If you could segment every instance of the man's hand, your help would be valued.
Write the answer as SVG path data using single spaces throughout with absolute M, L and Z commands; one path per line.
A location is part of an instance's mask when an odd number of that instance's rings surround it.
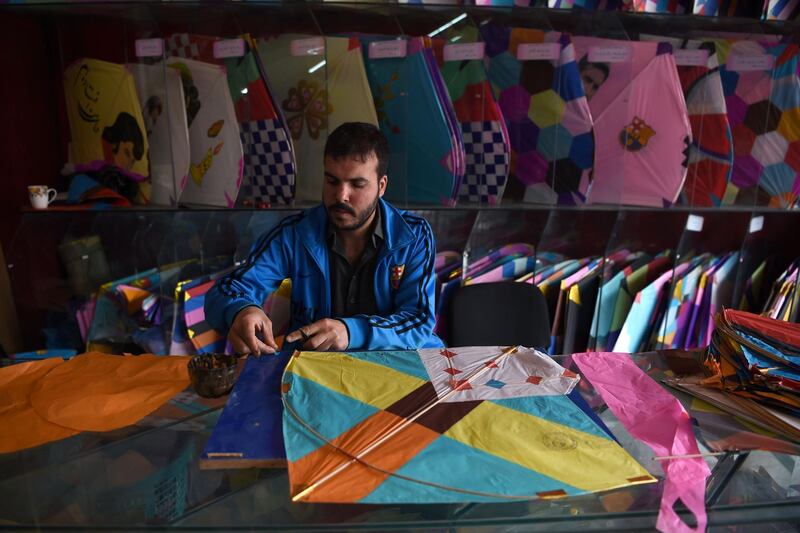
M 333 319 L 323 319 L 308 325 L 302 327 L 286 336 L 285 340 L 288 342 L 293 342 L 303 339 L 302 347 L 307 349 L 319 351 L 336 350 L 345 350 L 349 343 L 349 337 L 347 329 L 343 322 Z
M 274 353 L 278 348 L 272 334 L 272 323 L 260 307 L 251 306 L 244 309 L 237 314 L 229 331 L 228 338 L 234 350 L 238 354 L 250 353 L 254 355 L 269 354 Z

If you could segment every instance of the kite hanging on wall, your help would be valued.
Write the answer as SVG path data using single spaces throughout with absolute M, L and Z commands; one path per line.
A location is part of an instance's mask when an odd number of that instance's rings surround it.
M 733 139 L 735 155 L 732 177 L 726 192 L 725 202 L 741 205 L 766 205 L 770 207 L 789 207 L 795 203 L 800 192 L 800 126 L 796 118 L 800 112 L 800 77 L 798 73 L 798 46 L 794 44 L 772 44 L 749 41 L 714 40 L 721 67 L 721 74 Z
M 607 432 L 594 417 L 587 414 L 570 394 L 579 378 L 539 352 L 525 348 L 476 347 L 411 351 L 334 353 L 297 352 L 290 361 L 283 376 L 284 433 L 293 501 L 351 503 L 395 503 L 494 502 L 562 497 L 656 481 Z
M 494 24 L 486 24 L 479 29 L 485 41 L 489 80 L 495 92 L 507 126 L 511 144 L 511 164 L 510 175 L 504 198 L 512 200 L 550 204 L 583 204 L 587 198 L 580 188 L 582 179 L 587 180 L 593 163 L 595 141 L 592 134 L 592 118 L 582 84 L 573 46 L 569 36 L 561 33 L 521 28 L 510 28 Z M 545 48 L 548 44 L 554 47 L 554 53 L 548 58 L 520 60 L 520 45 L 537 45 Z
M 180 203 L 230 207 L 234 206 L 242 180 L 243 168 L 243 155 L 235 111 L 224 68 L 218 65 L 182 58 L 169 58 L 167 62 L 168 67 L 178 70 L 183 84 L 190 140 L 191 163 L 188 178 L 180 198 Z
M 70 128 L 70 161 L 79 171 L 96 170 L 107 165 L 116 166 L 134 181 L 144 182 L 149 175 L 148 166 L 148 140 L 133 76 L 126 66 L 93 59 L 80 59 L 71 64 L 64 73 L 64 84 L 67 112 Z
M 134 64 L 127 65 L 133 74 L 139 97 L 150 148 L 149 155 L 151 184 L 150 203 L 157 205 L 175 205 L 182 190 L 181 186 L 186 183 L 190 162 L 190 148 L 185 105 L 181 79 L 178 72 L 161 63 L 156 65 Z
M 592 183 L 582 182 L 581 189 L 586 190 L 588 203 L 623 204 L 661 207 L 673 204 L 677 199 L 686 177 L 691 130 L 685 102 L 670 43 L 663 43 L 622 41 L 589 37 L 574 37 L 574 42 L 583 84 L 593 119 L 596 144 Z
M 220 40 L 216 37 L 184 33 L 179 33 L 166 38 L 167 50 L 170 55 L 218 64 L 225 67 L 230 91 L 234 104 L 241 134 L 244 154 L 244 179 L 238 203 L 257 205 L 265 204 L 290 204 L 294 198 L 295 176 L 294 152 L 286 125 L 277 111 L 253 40 L 247 35 L 242 36 L 244 56 L 218 59 L 214 55 L 214 43 Z

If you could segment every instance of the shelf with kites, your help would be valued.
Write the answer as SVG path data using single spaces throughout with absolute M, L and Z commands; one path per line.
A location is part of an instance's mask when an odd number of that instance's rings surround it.
M 315 3 L 115 3 L 101 4 L 3 6 L 4 18 L 40 33 L 44 44 L 28 52 L 34 65 L 44 65 L 56 89 L 35 113 L 43 119 L 25 124 L 48 157 L 13 179 L 17 190 L 34 180 L 65 191 L 67 204 L 253 207 L 300 205 L 317 200 L 322 178 L 322 148 L 329 132 L 341 122 L 357 120 L 378 124 L 391 141 L 388 199 L 402 206 L 490 206 L 500 204 L 733 207 L 791 208 L 800 189 L 800 110 L 795 21 L 761 22 L 755 19 L 554 10 L 535 7 L 509 7 Z M 37 128 L 45 117 L 59 126 L 43 135 Z M 43 85 L 32 73 L 21 85 Z

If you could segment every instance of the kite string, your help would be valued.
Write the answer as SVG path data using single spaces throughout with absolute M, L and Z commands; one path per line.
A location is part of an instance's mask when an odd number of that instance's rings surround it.
M 442 397 L 438 397 L 409 417 L 406 418 L 377 438 L 354 456 L 354 458 L 333 470 L 293 497 L 292 500 L 295 501 L 302 499 L 314 490 L 335 476 L 366 455 L 410 425 L 424 414 L 437 405 L 447 400 L 450 396 L 459 391 L 462 387 L 458 387 L 451 390 Z M 501 353 L 494 361 L 496 363 L 505 357 L 518 352 L 519 346 L 512 346 L 504 349 Z M 489 365 L 482 368 L 477 369 L 464 380 L 468 383 L 477 378 L 491 368 Z

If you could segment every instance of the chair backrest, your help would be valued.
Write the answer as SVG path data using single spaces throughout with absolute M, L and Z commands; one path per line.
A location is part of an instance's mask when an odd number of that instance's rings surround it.
M 542 349 L 546 349 L 549 343 L 550 328 L 547 304 L 540 290 L 533 284 L 510 282 L 483 283 L 458 287 L 446 303 L 445 318 L 447 326 L 447 345 L 454 346 L 520 345 Z

